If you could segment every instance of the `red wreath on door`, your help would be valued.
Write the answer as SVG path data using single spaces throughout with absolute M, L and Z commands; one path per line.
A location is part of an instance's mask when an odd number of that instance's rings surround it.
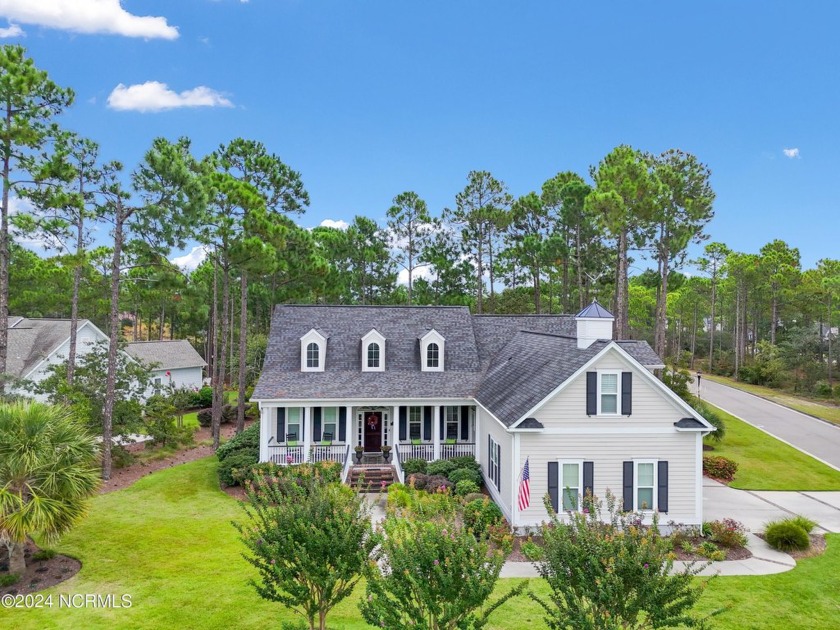
M 368 428 L 371 430 L 376 430 L 378 426 L 379 419 L 377 415 L 373 414 L 369 416 L 368 421 Z

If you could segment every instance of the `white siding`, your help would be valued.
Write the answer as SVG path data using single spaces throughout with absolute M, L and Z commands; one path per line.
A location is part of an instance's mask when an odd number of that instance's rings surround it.
M 509 521 L 513 517 L 511 512 L 513 487 L 515 481 L 511 472 L 514 464 L 513 455 L 513 436 L 495 419 L 487 412 L 480 407 L 476 410 L 479 415 L 479 430 L 476 447 L 485 480 L 485 484 L 494 496 Z M 500 468 L 500 482 L 501 488 L 497 490 L 494 483 L 490 481 L 488 473 L 488 433 L 500 446 L 501 455 Z
M 183 368 L 168 370 L 152 370 L 151 375 L 153 385 L 156 378 L 161 378 L 161 386 L 171 386 L 175 388 L 190 388 L 201 389 L 203 380 L 203 371 L 201 367 L 194 367 L 190 368 Z M 169 376 L 165 375 L 167 371 L 171 372 Z
M 623 484 L 623 462 L 638 459 L 665 460 L 669 462 L 669 512 L 660 519 L 663 524 L 671 520 L 681 523 L 699 524 L 700 516 L 697 512 L 697 486 L 696 435 L 692 433 L 659 433 L 637 434 L 572 434 L 566 435 L 522 434 L 520 438 L 521 458 L 530 457 L 531 503 L 528 509 L 518 514 L 517 526 L 535 525 L 548 518 L 542 498 L 548 493 L 548 462 L 563 459 L 593 461 L 594 495 L 603 500 L 608 489 L 616 496 L 621 507 Z

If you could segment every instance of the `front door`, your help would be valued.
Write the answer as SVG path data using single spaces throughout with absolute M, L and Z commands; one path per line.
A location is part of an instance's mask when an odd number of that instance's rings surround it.
M 365 452 L 378 452 L 381 450 L 382 438 L 383 414 L 378 411 L 372 411 L 370 412 L 365 412 L 363 418 L 364 444 L 364 448 Z

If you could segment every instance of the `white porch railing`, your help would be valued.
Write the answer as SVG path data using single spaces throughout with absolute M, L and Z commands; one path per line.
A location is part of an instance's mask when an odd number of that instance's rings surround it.
M 434 444 L 428 443 L 422 444 L 397 444 L 397 450 L 402 463 L 408 459 L 418 458 L 423 459 L 428 462 L 434 461 Z M 440 443 L 440 459 L 451 459 L 456 457 L 467 456 L 475 457 L 475 443 L 467 442 L 461 442 L 452 444 Z
M 275 464 L 282 465 L 287 465 L 300 464 L 304 462 L 304 447 L 301 445 L 296 446 L 280 445 L 269 445 L 269 461 Z
M 305 447 L 301 445 L 294 446 L 284 445 L 269 445 L 269 461 L 279 465 L 290 465 L 301 464 L 306 461 L 313 462 L 332 461 L 344 464 L 349 460 L 349 445 L 341 444 L 333 444 L 329 445 L 312 445 L 309 450 L 309 458 L 305 458 Z
M 349 457 L 349 445 L 339 444 L 331 445 L 316 445 L 312 447 L 310 461 L 314 462 L 331 461 L 344 464 Z

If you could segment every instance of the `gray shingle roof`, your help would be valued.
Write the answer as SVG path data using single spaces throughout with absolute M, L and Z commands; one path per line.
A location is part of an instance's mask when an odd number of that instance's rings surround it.
M 476 398 L 506 424 L 511 425 L 605 347 L 610 341 L 598 341 L 583 350 L 577 347 L 575 317 L 568 315 L 512 316 L 472 316 L 466 307 L 297 306 L 283 305 L 276 307 L 273 314 L 265 362 L 253 395 L 253 399 L 315 399 Z M 324 372 L 300 372 L 300 338 L 314 328 L 328 339 Z M 433 328 L 445 338 L 444 372 L 421 372 L 419 338 Z M 361 367 L 361 338 L 375 327 L 385 338 L 385 372 L 362 372 Z M 644 341 L 621 342 L 621 347 L 644 365 L 659 365 L 661 361 Z
M 708 427 L 698 420 L 694 418 L 683 418 L 678 421 L 674 423 L 674 426 L 681 429 L 699 429 L 708 430 Z
M 9 316 L 8 340 L 7 373 L 18 378 L 24 378 L 44 359 L 57 349 L 70 335 L 70 319 L 33 319 Z M 77 323 L 77 330 L 89 321 L 81 318 Z
M 163 341 L 133 342 L 126 345 L 126 353 L 148 365 L 156 364 L 156 369 L 163 370 L 196 367 L 204 367 L 206 363 L 188 340 L 167 340 Z

